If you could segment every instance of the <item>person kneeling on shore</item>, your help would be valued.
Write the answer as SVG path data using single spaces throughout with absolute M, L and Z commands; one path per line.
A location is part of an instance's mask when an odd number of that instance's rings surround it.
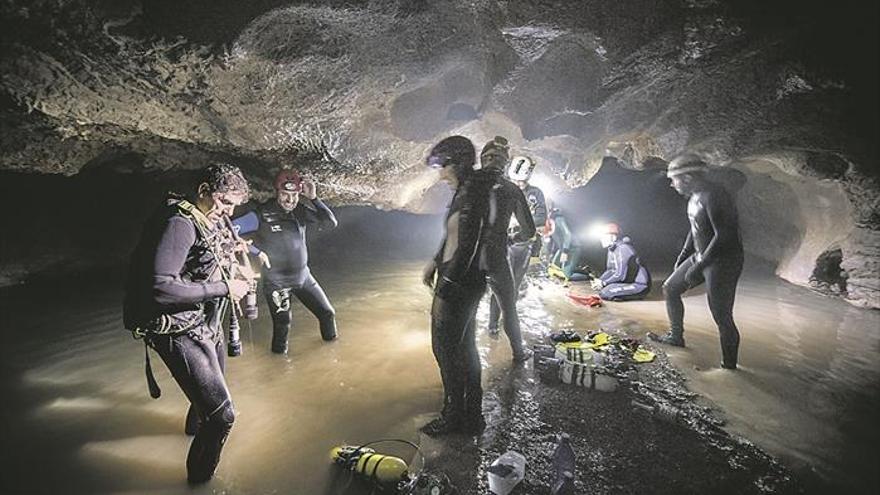
M 606 271 L 598 278 L 593 280 L 591 284 L 594 289 L 599 291 L 599 295 L 603 300 L 616 301 L 627 301 L 644 299 L 650 290 L 651 284 L 650 274 L 640 261 L 629 237 L 620 237 L 620 227 L 614 223 L 609 223 L 604 228 L 600 238 L 601 245 L 608 250 L 607 254 Z

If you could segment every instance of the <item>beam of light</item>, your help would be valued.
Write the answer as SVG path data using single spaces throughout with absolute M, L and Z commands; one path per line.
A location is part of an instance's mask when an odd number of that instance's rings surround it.
M 609 222 L 601 220 L 591 224 L 586 228 L 580 231 L 579 236 L 582 240 L 587 241 L 598 241 L 606 232 L 606 226 Z

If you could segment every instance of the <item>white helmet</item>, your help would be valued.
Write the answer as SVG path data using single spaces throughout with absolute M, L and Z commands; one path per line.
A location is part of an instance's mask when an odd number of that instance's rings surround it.
M 508 176 L 511 180 L 518 181 L 528 181 L 530 178 L 535 167 L 534 161 L 528 157 L 524 156 L 517 156 L 512 159 L 508 171 Z

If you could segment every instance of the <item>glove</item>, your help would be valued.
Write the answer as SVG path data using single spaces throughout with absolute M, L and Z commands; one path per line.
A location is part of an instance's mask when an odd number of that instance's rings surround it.
M 434 278 L 436 270 L 436 264 L 432 261 L 427 265 L 423 271 L 422 280 L 423 284 L 429 288 L 433 289 L 434 283 Z

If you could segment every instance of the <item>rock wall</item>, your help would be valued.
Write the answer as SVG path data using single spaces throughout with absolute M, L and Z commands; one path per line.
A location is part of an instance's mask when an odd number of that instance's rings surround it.
M 804 285 L 808 284 L 818 258 L 826 251 L 851 245 L 860 228 L 856 225 L 855 212 L 843 187 L 839 182 L 806 177 L 793 171 L 793 164 L 804 161 L 804 154 L 789 153 L 772 156 L 754 157 L 731 166 L 746 174 L 747 180 L 737 197 L 744 243 L 749 252 L 776 263 L 778 275 L 790 281 Z
M 743 206 L 749 230 L 787 232 L 769 243 L 749 236 L 750 249 L 779 262 L 781 275 L 802 284 L 818 252 L 840 244 L 858 303 L 876 307 L 878 206 L 877 165 L 877 6 L 853 0 L 834 2 L 780 0 L 771 4 L 755 0 L 452 0 L 194 1 L 183 3 L 164 0 L 0 0 L 4 36 L 0 44 L 0 170 L 72 175 L 94 166 L 119 167 L 118 171 L 192 169 L 212 160 L 232 160 L 244 167 L 261 195 L 267 194 L 276 168 L 294 163 L 316 178 L 324 195 L 342 203 L 366 203 L 415 211 L 433 211 L 441 202 L 421 161 L 429 146 L 445 135 L 462 132 L 480 143 L 499 133 L 509 137 L 516 151 L 537 157 L 541 173 L 570 187 L 584 185 L 608 156 L 630 169 L 654 169 L 684 149 L 705 153 L 715 165 L 741 167 L 754 181 L 745 194 L 781 194 L 800 209 L 774 215 L 770 226 L 759 215 L 768 198 L 750 198 Z M 827 208 L 811 200 L 825 197 Z

